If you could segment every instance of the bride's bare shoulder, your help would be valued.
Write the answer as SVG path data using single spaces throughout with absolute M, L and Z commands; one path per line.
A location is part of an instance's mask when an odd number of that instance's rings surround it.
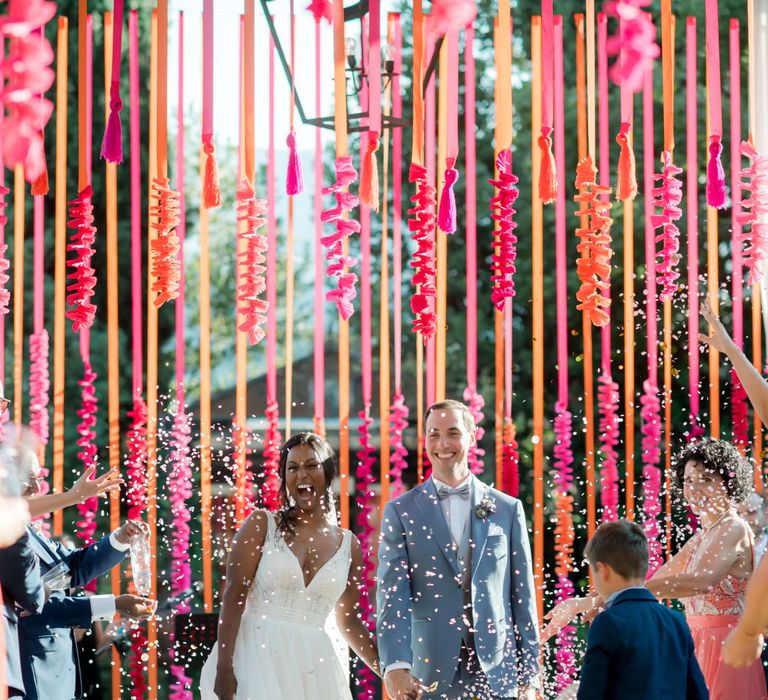
M 235 536 L 234 544 L 238 544 L 247 543 L 251 545 L 255 544 L 262 545 L 266 536 L 268 525 L 268 519 L 273 517 L 271 512 L 264 510 L 256 510 L 249 515 L 240 527 Z

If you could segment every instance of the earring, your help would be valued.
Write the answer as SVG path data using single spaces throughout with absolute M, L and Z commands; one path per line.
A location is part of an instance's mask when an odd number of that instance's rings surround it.
M 326 519 L 329 524 L 335 525 L 338 523 L 338 519 L 333 491 L 329 485 L 326 492 Z
M 287 499 L 288 507 L 291 508 L 295 507 L 296 503 L 296 502 L 293 496 L 289 491 L 287 494 Z

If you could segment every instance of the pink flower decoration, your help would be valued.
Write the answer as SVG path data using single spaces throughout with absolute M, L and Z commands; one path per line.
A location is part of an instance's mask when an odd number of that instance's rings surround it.
M 408 467 L 407 461 L 408 451 L 404 444 L 403 435 L 408 426 L 408 418 L 409 412 L 402 393 L 395 393 L 390 410 L 390 469 L 389 474 L 391 499 L 395 499 L 402 494 L 405 490 L 402 480 L 402 471 Z
M 332 23 L 332 3 L 328 0 L 313 0 L 306 8 L 306 10 L 312 13 L 316 22 L 320 22 L 324 18 L 328 23 Z
M 450 31 L 463 29 L 473 22 L 477 14 L 476 0 L 433 0 L 430 13 L 427 18 L 427 30 L 438 36 L 443 35 Z
M 77 429 L 79 436 L 77 444 L 80 448 L 78 456 L 82 463 L 83 470 L 98 466 L 98 449 L 94 442 L 96 435 L 95 429 L 97 408 L 97 401 L 94 383 L 97 377 L 90 364 L 87 360 L 84 364 L 84 377 L 78 383 L 81 388 L 81 408 L 77 410 L 77 415 L 81 420 Z M 87 546 L 95 540 L 93 536 L 97 526 L 96 520 L 98 505 L 98 498 L 91 498 L 77 506 L 82 518 L 77 521 L 77 534 Z
M 515 211 L 514 204 L 519 194 L 516 184 L 519 179 L 512 173 L 512 162 L 511 149 L 505 149 L 499 153 L 496 162 L 499 178 L 488 180 L 496 189 L 496 195 L 490 199 L 491 218 L 499 224 L 498 239 L 493 245 L 491 282 L 493 286 L 491 296 L 493 304 L 499 311 L 503 310 L 506 300 L 514 298 L 515 292 L 514 281 L 517 239 L 515 232 L 517 224 L 514 220 Z
M 152 251 L 152 275 L 154 279 L 151 290 L 157 293 L 154 303 L 158 308 L 168 301 L 178 298 L 181 275 L 180 244 L 175 229 L 179 221 L 179 193 L 170 189 L 168 178 L 154 178 L 152 185 L 152 198 L 154 203 L 150 205 L 150 214 L 153 218 L 152 228 L 156 231 L 156 237 L 151 241 Z
M 30 338 L 30 356 L 31 362 L 29 382 L 30 400 L 30 427 L 37 436 L 42 445 L 47 445 L 49 437 L 49 417 L 48 410 L 50 385 L 49 374 L 49 337 L 47 332 L 44 328 L 40 333 L 32 334 Z
M 609 374 L 601 373 L 598 382 L 599 443 L 603 458 L 600 479 L 602 514 L 603 521 L 615 521 L 618 517 L 619 487 L 618 461 L 619 455 L 617 449 L 620 441 L 619 418 L 619 387 Z
M 741 155 L 749 159 L 751 165 L 741 170 L 742 188 L 750 195 L 741 199 L 741 210 L 736 216 L 743 227 L 741 239 L 747 244 L 744 250 L 744 264 L 749 271 L 749 285 L 761 282 L 764 272 L 764 267 L 768 258 L 768 156 L 758 153 L 751 143 L 743 141 L 740 149 Z
M 661 228 L 661 233 L 656 235 L 656 243 L 662 243 L 662 250 L 656 255 L 662 259 L 657 264 L 658 280 L 662 287 L 660 295 L 661 302 L 672 298 L 677 288 L 677 280 L 680 274 L 678 267 L 681 257 L 679 253 L 679 230 L 675 222 L 683 215 L 679 205 L 682 198 L 682 182 L 675 177 L 682 172 L 681 168 L 673 164 L 671 151 L 664 150 L 661 158 L 663 165 L 662 174 L 654 174 L 654 179 L 661 182 L 661 186 L 653 188 L 654 205 L 657 210 L 661 208 L 661 213 L 651 215 L 651 224 L 654 229 Z
M 661 53 L 659 47 L 656 43 L 656 29 L 650 13 L 641 9 L 650 5 L 652 0 L 621 0 L 614 2 L 605 2 L 604 11 L 606 15 L 620 20 L 618 33 L 608 38 L 607 49 L 609 55 L 618 57 L 612 66 L 609 74 L 612 81 L 618 85 L 625 85 L 633 92 L 641 91 L 644 75 Z
M 265 433 L 263 454 L 264 460 L 264 482 L 261 495 L 264 507 L 270 510 L 276 510 L 279 505 L 279 485 L 278 468 L 280 453 L 281 437 L 278 426 L 279 416 L 279 408 L 277 402 L 269 402 L 266 408 L 267 428 Z
M 146 480 L 147 446 L 146 442 L 147 426 L 147 407 L 141 396 L 136 396 L 134 400 L 132 409 L 127 414 L 132 423 L 126 434 L 126 454 L 124 460 L 127 486 L 125 496 L 128 509 L 127 518 L 134 519 L 141 517 L 147 505 Z
M 467 405 L 473 417 L 476 427 L 476 444 L 470 450 L 468 456 L 468 462 L 472 473 L 476 475 L 481 474 L 484 468 L 483 458 L 486 452 L 480 447 L 480 441 L 485 433 L 484 429 L 480 425 L 484 418 L 483 409 L 484 405 L 484 399 L 474 388 L 468 387 L 464 389 L 463 397 L 464 401 Z
M 435 276 L 435 245 L 434 236 L 436 221 L 435 213 L 436 201 L 436 190 L 428 183 L 426 167 L 411 162 L 409 170 L 409 182 L 416 184 L 416 192 L 409 198 L 413 206 L 408 209 L 408 227 L 416 246 L 409 265 L 414 271 L 412 282 L 414 289 L 410 304 L 413 313 L 412 330 L 422 335 L 425 343 L 436 332 L 436 315 L 433 310 L 436 297 Z
M 344 255 L 343 245 L 346 238 L 360 232 L 360 223 L 353 219 L 342 217 L 353 210 L 359 203 L 358 197 L 345 190 L 357 180 L 357 172 L 352 164 L 352 156 L 345 156 L 336 160 L 336 182 L 328 188 L 323 188 L 323 194 L 334 194 L 336 202 L 336 207 L 322 212 L 321 217 L 323 223 L 336 223 L 336 231 L 321 238 L 321 244 L 327 249 L 326 258 L 328 262 L 327 275 L 337 279 L 337 288 L 326 292 L 326 299 L 336 304 L 339 313 L 344 320 L 348 320 L 354 312 L 353 301 L 356 297 L 356 289 L 357 275 L 344 270 L 354 267 L 358 261 L 352 256 Z
M 658 389 L 647 379 L 643 384 L 643 393 L 641 401 L 643 472 L 643 524 L 648 539 L 650 559 L 648 577 L 652 576 L 663 562 L 661 542 L 659 541 L 660 531 L 658 519 L 661 513 L 661 447 L 662 429 Z
M 237 235 L 244 242 L 240 256 L 243 266 L 238 275 L 238 283 L 237 298 L 238 302 L 239 330 L 247 333 L 250 345 L 258 344 L 265 336 L 264 326 L 268 307 L 267 301 L 262 298 L 266 290 L 265 268 L 265 254 L 267 250 L 267 236 L 260 230 L 266 223 L 265 215 L 267 210 L 266 200 L 256 198 L 254 190 L 247 180 L 243 180 L 237 192 L 237 200 L 238 222 L 245 223 L 245 228 L 239 231 Z
M 7 14 L 0 19 L 0 32 L 9 37 L 22 37 L 29 34 L 35 29 L 44 25 L 55 16 L 57 8 L 56 3 L 43 0 L 9 0 Z
M 73 270 L 66 276 L 73 282 L 67 286 L 67 303 L 71 308 L 65 316 L 73 322 L 72 328 L 75 333 L 84 328 L 90 328 L 95 316 L 96 306 L 90 302 L 97 280 L 91 262 L 94 251 L 96 229 L 93 225 L 92 187 L 89 185 L 78 194 L 75 200 L 68 203 L 70 218 L 66 226 L 74 230 L 71 241 L 67 246 L 67 251 L 75 254 L 74 258 L 67 261 L 68 266 Z

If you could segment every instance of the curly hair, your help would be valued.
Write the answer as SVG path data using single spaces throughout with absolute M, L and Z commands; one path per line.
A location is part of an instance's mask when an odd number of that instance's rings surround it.
M 728 442 L 709 437 L 691 441 L 677 454 L 673 464 L 673 477 L 675 486 L 682 491 L 685 467 L 690 460 L 702 465 L 706 469 L 719 475 L 723 482 L 730 500 L 736 503 L 744 501 L 753 490 L 754 471 L 751 462 L 742 456 L 734 445 Z
M 280 481 L 279 494 L 281 504 L 276 516 L 277 525 L 279 530 L 284 533 L 296 534 L 295 524 L 298 517 L 298 508 L 289 502 L 286 484 L 286 471 L 288 456 L 292 448 L 301 445 L 307 445 L 312 448 L 324 471 L 326 488 L 328 497 L 333 498 L 330 494 L 330 486 L 336 474 L 335 453 L 329 443 L 319 435 L 309 432 L 299 432 L 291 436 L 280 448 L 278 471 Z

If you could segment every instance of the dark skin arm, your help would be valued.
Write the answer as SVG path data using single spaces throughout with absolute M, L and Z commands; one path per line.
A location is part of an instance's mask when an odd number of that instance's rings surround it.
M 219 700 L 233 700 L 237 689 L 237 682 L 233 667 L 233 654 L 249 589 L 254 578 L 260 561 L 267 530 L 267 517 L 272 517 L 262 511 L 257 511 L 248 518 L 234 537 L 227 564 L 226 585 L 223 595 L 219 621 L 218 640 L 219 652 L 214 690 Z
M 358 612 L 362 584 L 360 575 L 362 571 L 362 552 L 358 538 L 352 534 L 351 557 L 349 575 L 346 589 L 336 604 L 336 620 L 343 637 L 349 646 L 366 664 L 376 675 L 381 675 L 378 656 L 378 649 L 371 633 L 364 624 Z

